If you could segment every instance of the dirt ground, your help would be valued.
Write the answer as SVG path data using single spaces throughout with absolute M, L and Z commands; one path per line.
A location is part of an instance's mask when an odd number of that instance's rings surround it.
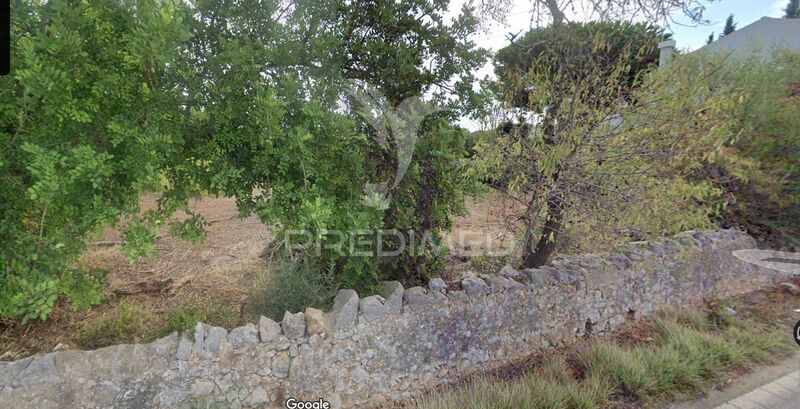
M 117 230 L 107 229 L 105 235 L 82 258 L 88 265 L 108 270 L 108 291 L 131 289 L 141 282 L 172 279 L 177 283 L 187 282 L 179 288 L 174 295 L 177 299 L 194 294 L 209 294 L 229 300 L 241 300 L 246 295 L 249 273 L 265 268 L 263 253 L 272 238 L 267 227 L 253 216 L 243 219 L 239 219 L 234 199 L 209 197 L 191 202 L 190 208 L 211 223 L 207 230 L 207 237 L 201 245 L 194 245 L 165 234 L 157 241 L 158 257 L 155 261 L 144 260 L 131 265 L 120 250 L 121 237 Z M 445 239 L 453 254 L 460 255 L 461 259 L 472 256 L 505 254 L 513 250 L 516 243 L 515 220 L 510 202 L 496 195 L 491 194 L 479 199 L 467 198 L 469 214 L 455 219 L 453 230 Z M 153 197 L 143 199 L 143 208 L 156 205 Z
M 136 291 L 137 284 L 171 279 L 177 288 L 169 296 L 177 301 L 198 296 L 216 298 L 235 304 L 244 302 L 253 273 L 261 273 L 266 267 L 263 255 L 272 238 L 268 228 L 253 216 L 240 220 L 234 199 L 209 197 L 201 200 L 194 200 L 190 205 L 191 210 L 203 216 L 211 224 L 207 228 L 207 236 L 202 244 L 195 245 L 164 234 L 157 242 L 158 257 L 154 261 L 142 260 L 132 265 L 120 250 L 121 239 L 119 231 L 108 228 L 81 259 L 86 265 L 107 270 L 107 293 Z M 510 202 L 491 194 L 481 199 L 467 198 L 469 214 L 455 219 L 453 231 L 445 238 L 457 264 L 472 256 L 508 254 L 516 243 L 515 221 Z M 145 197 L 141 206 L 146 209 L 155 206 L 155 197 Z M 160 298 L 164 294 L 150 294 Z
M 172 279 L 176 287 L 170 297 L 179 302 L 187 298 L 208 297 L 224 300 L 234 303 L 242 301 L 246 295 L 248 275 L 265 268 L 264 260 L 260 256 L 272 238 L 266 226 L 253 216 L 240 220 L 234 199 L 209 197 L 201 200 L 193 200 L 189 207 L 204 217 L 210 224 L 207 228 L 207 236 L 202 244 L 195 245 L 163 233 L 156 243 L 158 257 L 153 261 L 144 259 L 132 265 L 120 250 L 121 238 L 118 230 L 106 229 L 104 236 L 96 241 L 82 257 L 84 264 L 107 270 L 107 293 L 136 291 L 138 283 L 155 282 Z M 147 197 L 142 200 L 142 207 L 146 209 L 155 206 L 155 197 Z M 150 294 L 156 298 L 163 294 Z
M 155 319 L 164 321 L 169 313 L 180 307 L 197 305 L 219 307 L 237 311 L 240 320 L 247 320 L 245 307 L 255 282 L 270 273 L 264 254 L 272 238 L 268 228 L 253 216 L 240 220 L 234 199 L 209 197 L 189 203 L 191 210 L 203 216 L 209 224 L 203 244 L 195 245 L 170 236 L 165 229 L 156 243 L 158 257 L 154 260 L 140 260 L 132 265 L 121 251 L 122 238 L 118 230 L 107 228 L 102 236 L 94 239 L 80 261 L 86 266 L 107 270 L 105 293 L 109 295 L 108 301 L 88 311 L 71 311 L 63 301 L 55 309 L 47 321 L 30 323 L 24 326 L 11 322 L 0 322 L 0 360 L 15 359 L 37 352 L 46 352 L 61 344 L 68 348 L 76 347 L 75 333 L 88 323 L 113 315 L 120 303 L 137 305 Z M 478 199 L 467 198 L 468 215 L 456 218 L 453 230 L 445 239 L 451 249 L 452 258 L 449 273 L 463 269 L 476 257 L 507 254 L 513 251 L 516 241 L 515 221 L 512 202 L 493 194 Z M 156 206 L 155 196 L 145 196 L 141 203 L 143 210 Z M 163 290 L 140 291 L 145 285 L 169 283 Z

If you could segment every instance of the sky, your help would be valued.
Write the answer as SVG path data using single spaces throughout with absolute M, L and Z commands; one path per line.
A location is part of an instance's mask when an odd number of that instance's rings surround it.
M 691 27 L 674 24 L 670 27 L 679 48 L 697 49 L 703 46 L 711 32 L 715 33 L 715 39 L 722 32 L 727 18 L 732 12 L 738 29 L 756 21 L 762 17 L 781 17 L 785 14 L 782 9 L 786 7 L 788 0 L 723 0 L 708 4 L 703 18 L 709 20 L 711 24 L 706 26 Z M 682 19 L 685 24 L 687 19 Z M 681 19 L 675 19 L 680 23 Z
M 679 49 L 692 50 L 702 47 L 711 33 L 715 33 L 715 39 L 722 31 L 727 17 L 732 13 L 738 29 L 748 25 L 765 16 L 772 17 L 781 17 L 788 0 L 718 0 L 710 1 L 704 0 L 703 3 L 706 7 L 703 18 L 710 22 L 706 25 L 691 24 L 688 19 L 680 15 L 672 15 L 674 21 L 666 30 L 672 33 Z M 509 44 L 508 37 L 509 33 L 523 33 L 532 27 L 531 17 L 532 7 L 530 0 L 515 0 L 506 17 L 505 25 L 494 23 L 487 26 L 484 31 L 474 38 L 478 46 L 496 51 Z M 457 14 L 463 4 L 470 0 L 450 0 L 448 16 Z M 587 20 L 586 13 L 579 9 L 566 15 L 569 20 Z M 478 79 L 488 75 L 493 77 L 492 65 L 488 63 L 477 73 Z M 471 130 L 476 129 L 477 125 L 466 119 L 461 124 Z
M 673 15 L 674 21 L 667 30 L 673 32 L 679 48 L 695 49 L 704 45 L 708 35 L 714 32 L 715 36 L 721 33 L 726 19 L 732 13 L 739 29 L 765 16 L 774 17 L 781 17 L 788 0 L 715 0 L 711 1 L 701 0 L 706 7 L 703 18 L 710 21 L 708 25 L 696 25 L 690 26 L 688 19 L 679 15 Z M 506 26 L 497 23 L 490 25 L 487 30 L 476 38 L 479 46 L 496 50 L 508 44 L 507 35 L 511 33 L 523 32 L 531 27 L 531 14 L 532 8 L 530 0 L 516 0 L 507 16 Z M 451 15 L 457 13 L 467 0 L 451 0 L 449 8 Z M 580 9 L 572 13 L 572 19 L 585 20 L 585 14 Z

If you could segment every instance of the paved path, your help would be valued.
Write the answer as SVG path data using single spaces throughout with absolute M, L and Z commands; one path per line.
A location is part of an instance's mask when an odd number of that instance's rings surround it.
M 717 407 L 717 409 L 796 409 L 800 408 L 800 370 L 798 370 L 730 401 Z

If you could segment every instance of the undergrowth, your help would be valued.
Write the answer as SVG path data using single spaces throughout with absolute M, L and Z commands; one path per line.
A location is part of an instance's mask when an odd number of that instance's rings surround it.
M 116 305 L 109 311 L 100 317 L 81 325 L 76 332 L 75 341 L 78 346 L 84 349 L 93 349 L 116 344 L 143 342 L 150 342 L 172 333 L 191 329 L 199 322 L 230 329 L 242 323 L 237 311 L 231 307 L 211 304 L 207 305 L 193 304 L 179 307 L 159 316 L 148 309 L 139 305 L 122 302 Z
M 495 375 L 474 380 L 465 384 L 429 394 L 411 406 L 417 409 L 540 409 L 586 409 L 623 406 L 633 403 L 637 406 L 653 406 L 664 400 L 685 398 L 711 385 L 723 382 L 757 364 L 772 363 L 789 354 L 794 348 L 784 329 L 773 324 L 780 321 L 772 311 L 756 310 L 739 313 L 714 304 L 703 310 L 680 309 L 666 313 L 640 324 L 637 330 L 647 335 L 633 342 L 621 336 L 589 341 L 569 352 L 552 358 L 521 376 L 508 380 Z M 765 315 L 773 315 L 766 321 Z

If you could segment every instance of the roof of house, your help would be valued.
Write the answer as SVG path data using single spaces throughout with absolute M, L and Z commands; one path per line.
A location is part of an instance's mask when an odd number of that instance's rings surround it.
M 759 50 L 766 54 L 777 48 L 783 48 L 800 52 L 800 19 L 763 17 L 755 22 L 742 28 L 707 45 L 700 49 L 712 52 L 723 52 L 746 53 Z

